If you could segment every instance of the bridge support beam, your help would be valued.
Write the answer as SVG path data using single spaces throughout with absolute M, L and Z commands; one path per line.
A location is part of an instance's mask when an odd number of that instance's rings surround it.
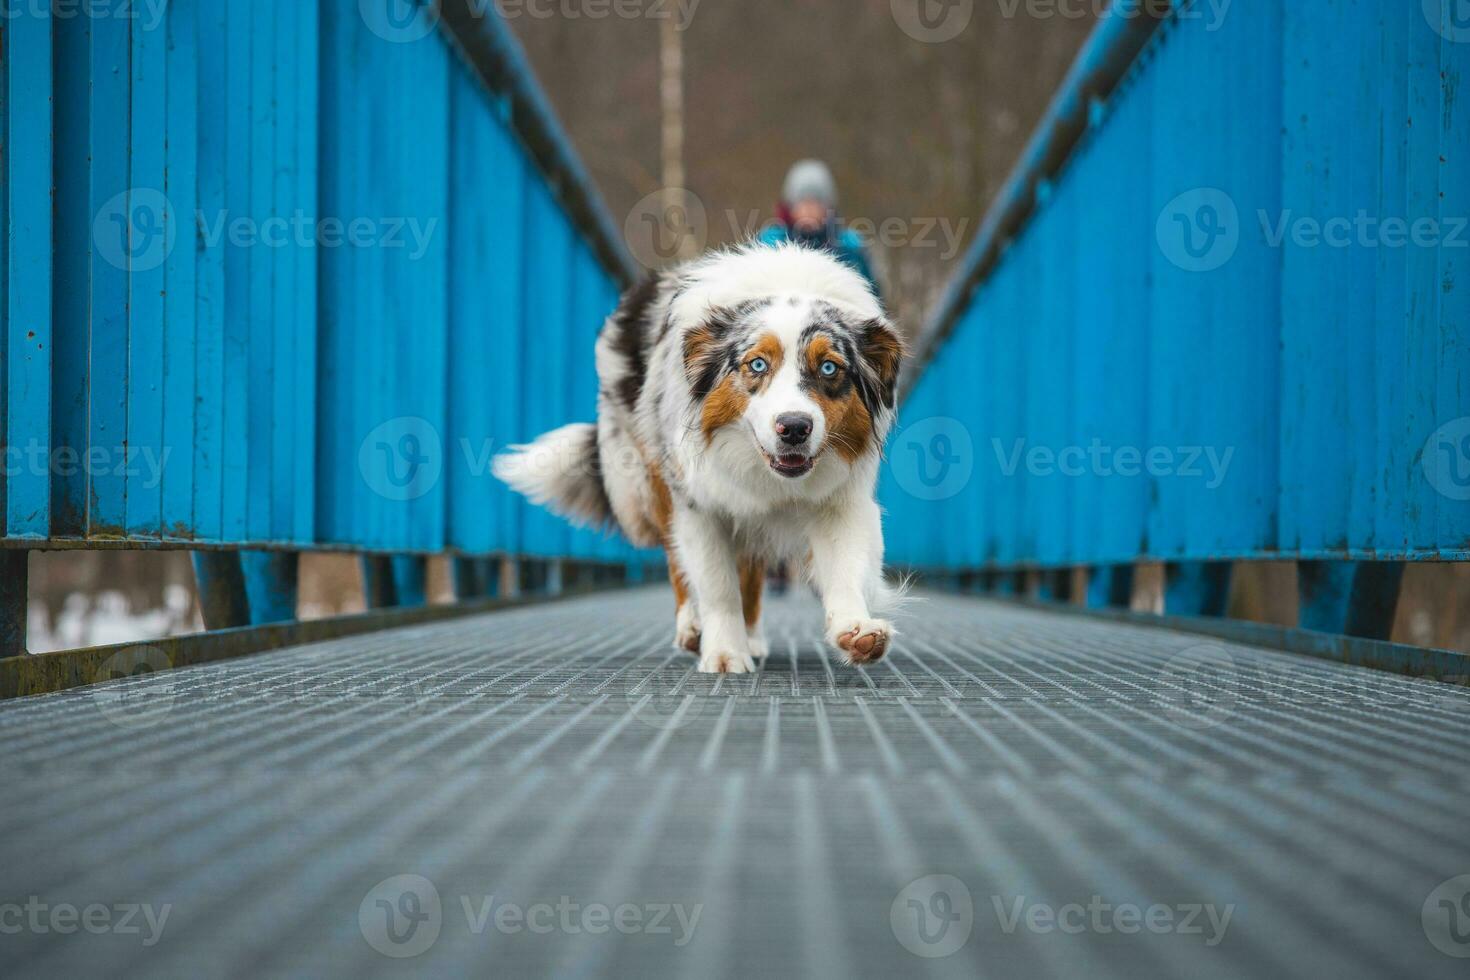
M 296 620 L 299 579 L 299 554 L 294 552 L 273 551 L 269 552 L 242 552 L 239 557 L 247 596 L 250 622 L 254 625 L 288 622 Z
M 1231 562 L 1183 562 L 1167 564 L 1166 571 L 1164 612 L 1168 615 L 1223 617 L 1227 611 L 1232 568 Z
M 1069 603 L 1072 599 L 1072 578 L 1070 569 L 1044 569 L 1038 573 L 1038 597 L 1041 601 Z
M 1299 625 L 1305 629 L 1379 640 L 1390 640 L 1401 590 L 1404 563 L 1396 562 L 1303 561 L 1298 563 Z
M 1090 608 L 1127 608 L 1131 605 L 1134 581 L 1134 570 L 1132 565 L 1111 565 L 1092 568 L 1089 579 L 1087 603 Z
M 0 550 L 0 657 L 19 656 L 27 653 L 26 646 L 28 605 L 28 552 L 23 550 Z
M 995 573 L 993 589 L 994 593 L 999 596 L 1013 596 L 1026 597 L 1025 572 L 1001 571 Z
M 231 551 L 216 552 L 195 552 L 192 556 L 201 615 L 206 629 L 213 630 L 241 627 L 251 625 L 250 605 L 240 553 Z
M 456 598 L 462 601 L 491 597 L 499 594 L 500 584 L 499 566 L 493 559 L 457 557 L 453 562 L 453 585 Z
M 427 604 L 427 559 L 421 556 L 392 556 L 372 555 L 361 558 L 365 602 L 369 609 L 379 609 L 422 606 Z

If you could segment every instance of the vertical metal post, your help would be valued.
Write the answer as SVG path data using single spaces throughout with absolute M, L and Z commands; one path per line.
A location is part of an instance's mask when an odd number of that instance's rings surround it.
M 1039 581 L 1038 598 L 1043 601 L 1070 602 L 1072 597 L 1071 569 L 1046 569 L 1039 572 Z
M 1091 570 L 1087 600 L 1091 608 L 1128 608 L 1131 604 L 1133 588 L 1134 571 L 1132 565 L 1117 565 L 1115 566 L 1098 566 Z
M 251 622 L 249 598 L 239 552 L 225 551 L 221 552 L 194 552 L 192 557 L 195 574 L 199 606 L 206 629 L 213 630 L 248 626 Z
M 391 563 L 397 606 L 408 607 L 417 607 L 426 605 L 428 601 L 427 588 L 427 559 L 422 556 L 392 556 Z
M 1401 589 L 1404 563 L 1396 562 L 1304 561 L 1298 563 L 1299 625 L 1305 629 L 1385 640 L 1390 639 Z
M 299 553 L 279 551 L 266 552 L 246 551 L 239 555 L 247 597 L 251 624 L 257 625 L 292 621 L 296 619 L 299 581 Z
M 1165 614 L 1173 615 L 1223 617 L 1227 613 L 1232 567 L 1230 562 L 1181 562 L 1169 564 L 1166 568 L 1165 597 Z
M 388 556 L 374 555 L 361 556 L 360 562 L 365 602 L 369 609 L 383 609 L 398 606 L 398 601 L 391 560 Z
M 453 586 L 456 598 L 461 601 L 484 598 L 496 595 L 499 589 L 499 578 L 498 569 L 491 559 L 458 557 L 453 560 Z
M 1391 640 L 1406 566 L 1404 562 L 1365 562 L 1359 564 L 1354 579 L 1346 631 L 1349 635 L 1370 639 Z
M 28 552 L 23 550 L 0 550 L 0 657 L 19 656 L 26 653 L 27 616 L 28 608 Z

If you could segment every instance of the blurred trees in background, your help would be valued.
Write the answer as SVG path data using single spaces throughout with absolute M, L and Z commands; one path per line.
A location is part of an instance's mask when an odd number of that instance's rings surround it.
M 826 158 L 838 176 L 844 217 L 867 234 L 893 311 L 911 333 L 970 239 L 1092 26 L 1091 4 L 1042 6 L 991 0 L 974 0 L 972 17 L 958 37 L 935 44 L 913 39 L 900 24 L 901 0 L 648 0 L 624 7 L 643 10 L 644 17 L 587 16 L 588 4 L 573 4 L 571 17 L 556 3 L 503 7 L 620 227 L 641 199 L 660 189 L 659 24 L 655 11 L 683 19 L 686 164 L 689 189 L 706 206 L 709 246 L 738 241 L 770 220 L 787 167 L 804 156 Z M 962 13 L 966 0 L 950 5 Z

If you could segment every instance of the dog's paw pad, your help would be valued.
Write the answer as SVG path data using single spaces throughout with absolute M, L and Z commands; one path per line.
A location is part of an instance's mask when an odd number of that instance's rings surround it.
M 872 664 L 882 659 L 890 646 L 893 630 L 889 622 L 878 620 L 857 620 L 835 627 L 832 631 L 832 643 L 846 655 L 849 662 L 855 665 Z
M 755 664 L 749 655 L 742 653 L 713 653 L 701 656 L 698 669 L 700 673 L 721 674 L 741 674 L 750 673 L 755 670 Z

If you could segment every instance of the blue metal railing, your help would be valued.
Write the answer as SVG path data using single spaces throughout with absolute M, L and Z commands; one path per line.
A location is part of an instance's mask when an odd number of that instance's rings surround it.
M 617 541 L 564 528 L 515 499 L 489 475 L 490 454 L 528 433 L 595 413 L 590 358 L 581 358 L 634 269 L 505 24 L 463 1 L 421 5 L 408 0 L 174 0 L 162 5 L 104 4 L 73 16 L 51 16 L 28 4 L 0 24 L 0 96 L 4 302 L 0 306 L 0 428 L 6 463 L 0 486 L 0 543 L 8 549 L 123 546 L 510 555 L 617 563 L 645 560 Z
M 946 571 L 1269 558 L 1463 560 L 1470 556 L 1470 233 L 1470 109 L 1464 86 L 1470 63 L 1470 26 L 1430 16 L 1435 5 L 1387 0 L 1286 4 L 1242 0 L 1217 17 L 1207 5 L 1182 3 L 1150 38 L 1114 10 L 1100 24 L 926 336 L 925 370 L 906 399 L 883 479 L 891 558 L 904 565 Z M 1121 53 L 1131 65 L 1100 84 L 1098 68 Z

